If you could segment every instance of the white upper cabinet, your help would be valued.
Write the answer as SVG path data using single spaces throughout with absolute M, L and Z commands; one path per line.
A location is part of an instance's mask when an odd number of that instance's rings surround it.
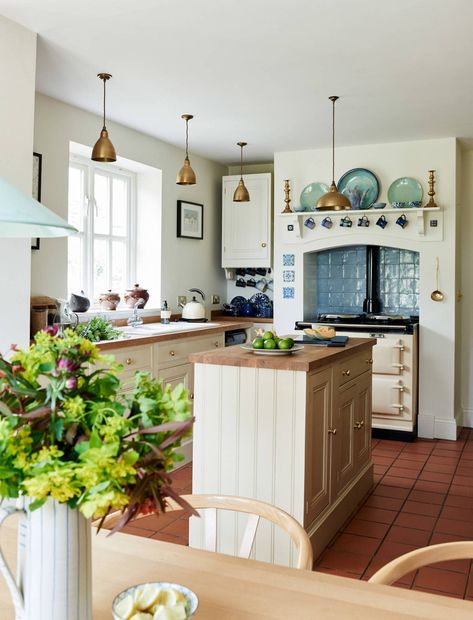
M 222 202 L 223 206 L 222 227 L 222 267 L 226 268 L 245 267 L 271 267 L 271 173 L 261 173 L 259 174 L 244 174 L 243 178 L 250 195 L 250 202 L 233 202 L 233 195 L 240 179 L 240 175 L 227 176 L 223 177 Z

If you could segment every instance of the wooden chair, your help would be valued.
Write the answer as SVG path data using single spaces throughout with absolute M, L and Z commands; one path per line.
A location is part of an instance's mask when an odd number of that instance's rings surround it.
M 211 551 L 217 551 L 217 509 L 249 514 L 238 554 L 239 557 L 249 558 L 253 545 L 260 518 L 263 518 L 281 527 L 288 534 L 298 551 L 297 568 L 302 569 L 312 570 L 313 558 L 311 542 L 306 532 L 296 519 L 284 511 L 271 504 L 247 498 L 232 496 L 198 494 L 194 495 L 182 495 L 183 499 L 198 511 L 205 509 L 204 520 L 204 527 L 205 549 Z M 105 521 L 102 527 L 111 528 L 121 516 L 119 512 L 111 514 Z M 166 512 L 183 509 L 176 502 L 168 498 Z M 135 521 L 146 516 L 140 514 Z
M 426 565 L 443 561 L 462 559 L 473 559 L 473 541 L 462 541 L 447 543 L 437 544 L 421 548 L 405 554 L 391 561 L 376 572 L 368 581 L 372 583 L 390 585 L 405 575 Z

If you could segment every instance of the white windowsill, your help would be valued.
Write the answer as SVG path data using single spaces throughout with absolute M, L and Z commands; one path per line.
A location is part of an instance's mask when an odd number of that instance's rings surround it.
M 116 319 L 126 319 L 131 316 L 133 311 L 131 308 L 121 307 L 114 311 L 104 309 L 100 307 L 92 307 L 87 312 L 81 313 L 77 313 L 79 320 L 79 322 L 84 323 L 98 315 L 105 315 L 107 319 L 112 321 Z M 160 315 L 160 308 L 147 308 L 143 309 L 138 309 L 139 316 L 146 317 L 154 316 L 159 317 Z

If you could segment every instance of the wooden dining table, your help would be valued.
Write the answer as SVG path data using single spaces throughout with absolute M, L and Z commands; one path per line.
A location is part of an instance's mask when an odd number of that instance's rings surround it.
M 386 620 L 417 618 L 464 620 L 473 618 L 473 602 L 393 587 L 376 585 L 354 579 L 290 568 L 203 551 L 165 542 L 119 533 L 108 537 L 105 531 L 92 536 L 93 562 L 93 620 L 110 620 L 112 602 L 116 594 L 132 585 L 149 581 L 165 581 L 183 584 L 194 591 L 200 600 L 195 618 L 201 620 L 267 620 L 271 619 L 298 620 Z M 1 545 L 7 559 L 13 562 L 16 551 L 15 529 L 11 527 L 2 527 Z M 0 620 L 14 620 L 13 610 L 5 583 L 0 576 Z

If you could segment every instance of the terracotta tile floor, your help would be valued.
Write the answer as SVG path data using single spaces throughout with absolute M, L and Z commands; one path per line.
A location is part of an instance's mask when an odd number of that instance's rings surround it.
M 425 545 L 460 540 L 473 539 L 473 430 L 463 429 L 458 442 L 439 440 L 421 440 L 411 443 L 383 440 L 373 440 L 373 452 L 375 484 L 372 492 L 315 563 L 314 570 L 366 580 L 380 567 L 399 555 Z M 402 587 L 473 600 L 473 573 L 471 560 L 437 563 L 409 575 L 396 584 Z M 186 518 L 170 513 L 158 518 L 151 516 L 140 520 L 125 529 L 129 533 L 181 544 L 188 544 L 188 524 Z M 191 491 L 191 465 L 187 465 L 173 474 L 175 488 L 183 493 Z

